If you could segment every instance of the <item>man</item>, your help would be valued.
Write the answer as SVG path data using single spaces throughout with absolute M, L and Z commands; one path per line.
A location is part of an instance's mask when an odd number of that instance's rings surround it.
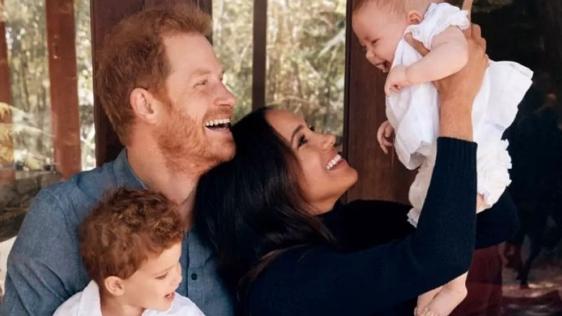
M 66 181 L 42 190 L 35 199 L 24 222 L 9 258 L 4 302 L 0 307 L 0 315 L 51 315 L 61 303 L 85 287 L 89 280 L 79 254 L 77 227 L 98 201 L 109 191 L 122 186 L 133 188 L 146 187 L 160 192 L 180 205 L 181 215 L 191 220 L 193 196 L 199 177 L 214 166 L 233 157 L 235 149 L 229 127 L 235 99 L 222 82 L 223 71 L 206 36 L 210 30 L 210 17 L 192 6 L 145 10 L 127 18 L 117 25 L 107 39 L 98 69 L 96 80 L 96 92 L 115 130 L 125 147 L 116 160 L 88 172 L 83 172 Z M 208 315 L 232 315 L 232 300 L 216 273 L 215 259 L 210 250 L 203 246 L 194 229 L 183 239 L 181 260 L 183 279 L 178 290 L 180 294 L 188 296 Z

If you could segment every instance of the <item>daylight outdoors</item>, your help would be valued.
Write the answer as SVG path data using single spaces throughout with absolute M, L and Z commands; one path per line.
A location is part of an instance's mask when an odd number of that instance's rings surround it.
M 519 211 L 521 226 L 515 237 L 501 246 L 500 273 L 494 284 L 500 287 L 497 312 L 488 315 L 518 316 L 523 315 L 562 315 L 562 104 L 562 47 L 560 40 L 562 29 L 562 0 L 474 0 L 473 21 L 481 25 L 488 44 L 488 55 L 495 60 L 514 60 L 534 70 L 533 85 L 519 107 L 519 114 L 505 136 L 510 142 L 509 150 L 512 160 L 510 192 Z M 235 122 L 254 108 L 266 105 L 279 106 L 303 115 L 308 123 L 318 130 L 336 134 L 340 140 L 344 137 L 344 89 L 346 77 L 346 48 L 352 47 L 346 40 L 346 11 L 349 0 L 267 0 L 265 104 L 252 104 L 254 0 L 212 0 L 213 29 L 212 40 L 216 52 L 225 69 L 224 81 L 238 99 L 234 115 Z M 5 49 L 0 44 L 0 73 L 9 75 L 0 79 L 9 81 L 9 91 L 0 91 L 0 96 L 9 95 L 8 99 L 0 99 L 0 298 L 6 270 L 6 258 L 31 201 L 41 188 L 61 179 L 54 160 L 53 112 L 51 105 L 45 0 L 0 0 L 0 36 L 5 36 Z M 77 86 L 80 117 L 81 171 L 95 168 L 94 96 L 92 82 L 91 0 L 73 0 L 76 31 Z M 371 78 L 360 78 L 347 83 L 371 85 Z M 373 153 L 364 151 L 365 159 L 372 159 Z M 376 135 L 363 135 L 374 142 Z M 463 0 L 449 0 L 456 5 Z

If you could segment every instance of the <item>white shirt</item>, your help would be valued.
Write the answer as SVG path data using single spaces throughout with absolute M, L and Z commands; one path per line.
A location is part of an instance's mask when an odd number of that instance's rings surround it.
M 102 316 L 101 309 L 101 304 L 99 292 L 99 288 L 95 281 L 90 281 L 89 283 L 83 291 L 77 293 L 66 301 L 55 311 L 54 316 Z M 189 299 L 176 293 L 175 294 L 171 307 L 167 311 L 145 310 L 142 314 L 142 316 L 204 316 L 203 312 Z
M 511 181 L 507 170 L 511 168 L 511 160 L 507 152 L 508 142 L 501 139 L 503 133 L 512 123 L 517 113 L 517 107 L 532 83 L 532 70 L 513 62 L 490 62 L 479 92 L 474 101 L 472 118 L 473 122 L 474 141 L 478 143 L 477 160 L 478 184 L 478 193 L 482 194 L 488 207 L 492 206 L 499 198 Z M 418 168 L 418 173 L 410 189 L 409 197 L 415 214 L 409 214 L 410 221 L 415 224 L 427 192 L 435 159 L 435 152 L 439 123 L 437 91 L 431 82 L 406 87 L 398 94 L 386 98 L 386 116 L 395 130 L 395 141 L 394 146 L 400 161 L 410 170 Z M 411 33 L 413 38 L 421 42 L 426 48 L 431 49 L 432 39 L 452 25 L 464 29 L 470 26 L 466 11 L 462 11 L 456 7 L 446 3 L 431 3 L 422 21 L 418 24 L 408 26 L 404 34 Z M 403 65 L 408 66 L 420 60 L 422 56 L 402 38 L 396 49 L 393 65 Z

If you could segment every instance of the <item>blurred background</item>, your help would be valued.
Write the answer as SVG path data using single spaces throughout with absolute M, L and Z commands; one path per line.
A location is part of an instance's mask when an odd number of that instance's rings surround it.
M 316 129 L 336 134 L 348 159 L 360 170 L 365 167 L 365 180 L 352 189 L 348 198 L 376 198 L 403 200 L 411 177 L 392 157 L 385 156 L 376 148 L 374 130 L 384 118 L 384 101 L 380 91 L 384 77 L 367 64 L 349 28 L 351 0 L 214 0 L 205 2 L 213 18 L 213 45 L 226 70 L 225 82 L 237 97 L 235 119 L 262 105 L 277 105 L 302 114 Z M 562 109 L 560 98 L 562 91 L 562 0 L 476 0 L 472 19 L 482 26 L 490 57 L 495 60 L 515 60 L 535 70 L 534 84 L 520 106 L 520 111 L 513 125 L 506 133 L 513 161 L 511 193 L 518 207 L 522 224 L 519 233 L 506 244 L 475 254 L 473 279 L 477 287 L 457 315 L 562 315 L 562 183 Z M 102 162 L 96 154 L 92 57 L 93 53 L 91 5 L 90 0 L 0 0 L 0 294 L 5 276 L 6 259 L 31 200 L 41 188 L 81 170 L 91 169 Z M 385 188 L 377 186 L 381 178 L 392 179 Z

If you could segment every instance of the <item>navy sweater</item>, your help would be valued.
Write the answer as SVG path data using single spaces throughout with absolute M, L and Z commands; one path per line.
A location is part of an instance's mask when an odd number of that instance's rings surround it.
M 446 283 L 469 269 L 476 236 L 476 143 L 441 137 L 438 141 L 438 152 L 434 171 L 417 229 L 410 226 L 406 220 L 407 207 L 396 203 L 377 201 L 357 201 L 336 207 L 333 211 L 323 216 L 323 220 L 339 242 L 339 247 L 317 245 L 288 250 L 275 259 L 254 281 L 242 301 L 244 314 L 273 316 L 278 315 L 412 315 L 413 301 L 418 295 Z M 485 247 L 505 240 L 516 227 L 515 210 L 507 197 L 502 197 L 494 208 L 483 213 L 478 219 L 479 234 L 478 246 Z

